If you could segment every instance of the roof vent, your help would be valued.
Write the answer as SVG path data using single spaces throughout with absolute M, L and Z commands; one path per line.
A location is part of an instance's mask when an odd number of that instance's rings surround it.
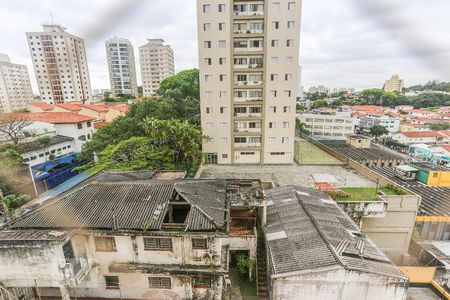
M 365 244 L 363 240 L 360 239 L 357 241 L 356 248 L 358 250 L 360 251 L 358 252 L 362 255 L 364 251 L 364 246 Z
M 345 250 L 349 244 L 350 243 L 349 240 L 345 239 L 342 239 L 339 243 L 336 248 L 335 247 L 337 253 L 340 255 L 342 255 L 342 254 Z

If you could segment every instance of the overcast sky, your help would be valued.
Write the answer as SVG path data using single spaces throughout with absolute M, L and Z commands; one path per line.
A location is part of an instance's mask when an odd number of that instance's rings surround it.
M 320 84 L 330 87 L 353 87 L 359 89 L 382 86 L 384 80 L 398 72 L 408 86 L 433 79 L 450 82 L 450 1 L 442 0 L 303 0 L 300 60 L 303 68 L 303 84 L 306 88 Z M 175 67 L 177 71 L 197 66 L 196 0 L 46 0 L 2 0 L 0 12 L 0 51 L 8 54 L 13 62 L 24 64 L 28 66 L 33 86 L 37 94 L 36 82 L 25 35 L 26 31 L 40 31 L 42 22 L 51 20 L 50 11 L 55 21 L 67 27 L 67 31 L 87 40 L 87 52 L 92 88 L 109 88 L 109 83 L 104 41 L 113 36 L 123 37 L 131 40 L 135 48 L 135 54 L 138 62 L 138 47 L 145 44 L 147 38 L 163 38 L 173 47 L 175 56 Z

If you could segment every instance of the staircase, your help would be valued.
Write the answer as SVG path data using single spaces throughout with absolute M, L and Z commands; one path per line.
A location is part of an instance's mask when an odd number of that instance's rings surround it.
M 269 296 L 267 282 L 267 272 L 266 259 L 265 242 L 264 235 L 261 230 L 259 233 L 258 231 L 257 250 L 257 276 L 258 280 L 257 285 L 257 293 L 260 300 L 269 300 Z

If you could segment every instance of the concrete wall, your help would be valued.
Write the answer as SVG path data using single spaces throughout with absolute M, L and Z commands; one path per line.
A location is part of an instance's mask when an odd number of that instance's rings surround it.
M 406 299 L 407 287 L 397 279 L 384 276 L 341 269 L 340 270 L 301 275 L 284 278 L 273 279 L 273 292 L 272 299 L 295 300 L 293 299 L 312 300 L 322 299 L 333 300 L 348 300 L 352 299 L 365 300 L 399 300 Z
M 90 122 L 92 126 L 88 127 L 87 124 L 89 122 L 81 122 L 83 128 L 79 129 L 78 128 L 76 123 L 72 124 L 55 124 L 55 126 L 57 134 L 72 137 L 75 139 L 75 147 L 74 151 L 76 152 L 80 152 L 84 143 L 92 138 L 94 131 L 94 129 L 93 122 Z M 80 136 L 85 136 L 86 140 L 84 141 L 79 139 Z

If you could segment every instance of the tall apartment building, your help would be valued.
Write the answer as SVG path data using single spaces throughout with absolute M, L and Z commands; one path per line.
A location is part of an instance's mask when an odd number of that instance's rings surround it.
M 143 92 L 143 96 L 154 96 L 162 80 L 173 75 L 174 75 L 174 55 L 170 45 L 164 45 L 165 41 L 162 39 L 148 39 L 148 43 L 140 47 L 139 46 L 141 72 Z
M 129 95 L 138 96 L 136 73 L 136 71 L 133 46 L 129 40 L 115 37 L 106 41 L 106 48 L 110 78 L 111 89 L 113 98 L 122 95 Z
M 26 65 L 15 64 L 10 61 L 8 55 L 0 53 L 0 112 L 5 112 L 9 113 L 16 110 L 22 109 L 27 107 L 27 104 L 33 101 L 33 95 L 28 72 Z
M 297 89 L 301 1 L 297 0 L 260 1 L 250 0 L 237 1 L 233 0 L 197 0 L 201 105 L 201 120 L 203 131 L 210 137 L 203 145 L 206 163 L 230 164 L 235 163 L 261 163 L 265 164 L 278 163 L 292 163 L 293 159 L 295 120 L 295 104 Z
M 403 88 L 403 81 L 404 80 L 400 79 L 399 75 L 393 75 L 392 74 L 391 79 L 385 81 L 384 88 L 385 92 L 402 92 Z
M 41 99 L 45 102 L 52 104 L 74 101 L 92 101 L 90 80 L 84 40 L 66 32 L 64 27 L 56 24 L 42 24 L 43 32 L 27 32 L 26 34 L 34 66 Z

